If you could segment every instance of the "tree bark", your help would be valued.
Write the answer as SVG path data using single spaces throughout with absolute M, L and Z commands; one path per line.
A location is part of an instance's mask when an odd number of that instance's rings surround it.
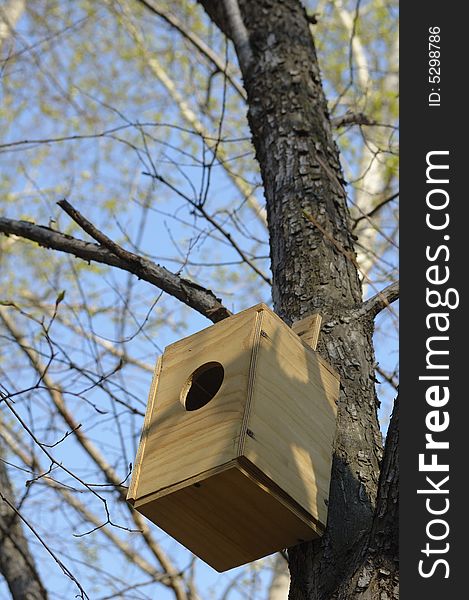
M 245 47 L 238 55 L 248 99 L 248 118 L 263 180 L 267 206 L 273 279 L 273 299 L 276 312 L 289 324 L 313 312 L 321 312 L 325 321 L 317 350 L 340 372 L 341 385 L 329 502 L 329 513 L 326 533 L 320 541 L 300 545 L 289 550 L 291 578 L 290 600 L 326 600 L 337 597 L 347 587 L 347 598 L 355 597 L 348 586 L 373 526 L 382 447 L 377 417 L 378 400 L 374 389 L 373 313 L 362 309 L 362 291 L 358 275 L 338 149 L 334 141 L 316 54 L 305 11 L 298 0 L 239 0 L 239 10 L 249 38 L 251 59 L 246 61 Z M 209 15 L 237 46 L 236 31 L 221 3 L 210 0 L 200 0 Z M 309 222 L 305 215 L 311 215 L 320 225 L 320 229 Z
M 5 465 L 0 454 L 0 570 L 8 585 L 13 600 L 47 600 L 47 595 L 35 566 L 34 560 L 31 554 L 25 537 L 22 531 L 21 522 L 16 514 L 5 501 L 6 500 L 13 504 L 13 491 Z
M 382 465 L 375 513 L 372 528 L 369 536 L 359 549 L 353 562 L 354 570 L 350 577 L 345 578 L 337 594 L 337 600 L 371 600 L 375 599 L 384 600 L 394 600 L 399 598 L 398 527 L 398 496 L 399 474 L 398 452 L 399 430 L 399 400 L 396 399 L 393 413 L 387 435 L 384 458 Z
M 7 235 L 16 235 L 35 242 L 41 246 L 65 252 L 87 261 L 94 261 L 127 271 L 152 284 L 193 308 L 214 322 L 225 318 L 231 314 L 220 302 L 212 292 L 198 285 L 171 272 L 150 260 L 125 250 L 107 238 L 108 245 L 90 243 L 42 226 L 33 223 L 5 218 L 0 216 L 0 233 Z

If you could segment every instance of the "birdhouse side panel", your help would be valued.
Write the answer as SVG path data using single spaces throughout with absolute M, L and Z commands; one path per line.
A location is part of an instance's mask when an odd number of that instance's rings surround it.
M 300 338 L 271 311 L 266 311 L 262 324 L 247 435 L 245 439 L 243 455 L 249 460 L 323 526 L 326 520 L 332 456 L 332 446 L 335 433 L 336 405 L 339 389 L 339 381 L 330 370 L 326 368 L 317 354 L 301 342 Z
M 245 311 L 165 348 L 161 369 L 155 392 L 154 406 L 148 427 L 144 451 L 142 455 L 137 495 L 140 497 L 168 487 L 233 460 L 237 455 L 247 393 L 253 334 L 257 313 L 253 311 Z M 223 372 L 221 384 L 212 399 L 200 408 L 185 410 L 183 392 L 191 388 L 193 375 L 211 364 L 221 365 Z M 206 379 L 199 385 L 195 379 L 194 389 L 203 395 L 206 386 L 210 387 L 210 381 Z

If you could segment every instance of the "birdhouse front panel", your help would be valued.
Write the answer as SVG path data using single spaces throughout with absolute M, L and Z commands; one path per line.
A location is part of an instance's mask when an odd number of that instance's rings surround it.
M 220 572 L 323 534 L 325 525 L 339 380 L 331 368 L 264 304 L 259 304 L 167 347 L 156 368 L 128 498 L 135 508 Z
M 144 433 L 144 447 L 140 461 L 140 468 L 136 493 L 141 497 L 188 479 L 237 458 L 239 441 L 248 389 L 249 366 L 256 313 L 245 311 L 175 343 L 165 349 L 150 400 L 152 405 L 151 414 Z

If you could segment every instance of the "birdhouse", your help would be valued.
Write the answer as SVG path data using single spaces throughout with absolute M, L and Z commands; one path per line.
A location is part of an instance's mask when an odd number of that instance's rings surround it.
M 155 371 L 140 443 L 127 499 L 135 508 L 218 571 L 224 571 L 321 535 L 325 528 L 339 382 L 338 374 L 265 304 L 259 304 L 166 347 Z

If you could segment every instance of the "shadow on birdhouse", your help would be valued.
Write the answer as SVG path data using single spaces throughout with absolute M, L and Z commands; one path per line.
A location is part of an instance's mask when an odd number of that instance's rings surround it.
M 264 304 L 259 304 L 167 347 L 155 370 L 143 429 L 127 499 L 139 511 L 218 571 L 224 571 L 321 535 L 325 527 L 339 384 L 339 377 L 326 362 Z

